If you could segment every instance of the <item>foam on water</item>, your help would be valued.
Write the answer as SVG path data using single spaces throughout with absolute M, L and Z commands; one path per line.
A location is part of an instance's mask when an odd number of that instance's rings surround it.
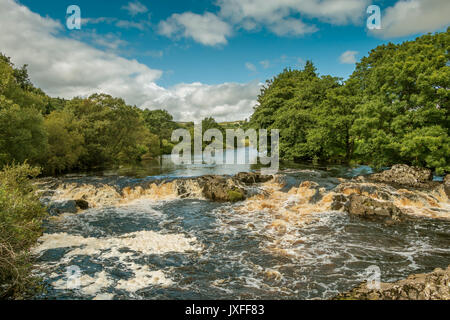
M 430 271 L 437 267 L 446 267 L 450 262 L 450 222 L 425 219 L 387 227 L 378 223 L 352 218 L 345 213 L 330 211 L 333 193 L 324 180 L 317 184 L 303 181 L 285 191 L 284 185 L 275 180 L 263 186 L 263 194 L 254 196 L 243 202 L 235 204 L 219 204 L 197 199 L 176 199 L 164 196 L 171 193 L 166 190 L 154 196 L 145 195 L 145 191 L 133 188 L 125 192 L 127 201 L 95 208 L 78 215 L 67 215 L 49 222 L 47 231 L 35 251 L 41 258 L 40 267 L 54 289 L 46 297 L 70 297 L 102 299 L 295 299 L 328 298 L 359 284 L 366 278 L 365 269 L 373 264 L 379 266 L 382 272 L 382 281 L 396 281 L 412 273 Z M 64 267 L 78 265 L 83 273 L 82 286 L 79 292 L 65 291 Z M 439 195 L 426 193 L 415 199 L 437 199 Z M 426 209 L 435 204 L 426 200 Z M 439 200 L 438 205 L 445 209 Z

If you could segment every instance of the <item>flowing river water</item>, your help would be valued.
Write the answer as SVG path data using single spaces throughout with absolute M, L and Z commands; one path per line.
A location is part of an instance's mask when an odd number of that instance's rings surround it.
M 388 282 L 399 280 L 413 273 L 429 272 L 438 267 L 445 268 L 450 264 L 450 221 L 425 219 L 388 226 L 378 223 L 350 217 L 346 213 L 332 211 L 314 212 L 291 223 L 280 225 L 272 212 L 289 200 L 289 196 L 280 202 L 264 205 L 256 203 L 216 203 L 200 199 L 183 199 L 167 197 L 135 199 L 123 205 L 104 206 L 90 209 L 78 214 L 64 214 L 45 223 L 45 234 L 36 250 L 38 256 L 37 273 L 44 278 L 46 291 L 37 299 L 316 299 L 327 299 L 352 288 L 367 279 L 367 267 L 376 266 L 381 270 L 381 281 Z M 170 166 L 167 157 L 160 166 L 149 165 L 128 170 L 68 176 L 63 179 L 85 183 L 106 182 L 127 185 L 137 181 L 214 174 L 232 174 L 251 170 L 250 166 L 220 166 L 194 165 L 183 167 Z M 339 178 L 347 178 L 361 174 L 366 168 L 329 167 L 325 168 L 289 167 L 280 171 L 287 184 L 280 192 L 287 192 L 292 187 L 297 187 L 304 181 L 312 181 L 329 190 L 339 184 Z M 79 271 L 78 288 L 68 288 L 68 280 L 75 270 Z

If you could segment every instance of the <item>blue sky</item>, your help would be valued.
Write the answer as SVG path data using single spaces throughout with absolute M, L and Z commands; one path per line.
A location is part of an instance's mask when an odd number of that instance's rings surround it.
M 313 60 L 320 73 L 346 78 L 354 71 L 354 57 L 358 60 L 378 45 L 391 41 L 397 43 L 412 39 L 423 33 L 444 30 L 449 24 L 449 0 L 282 0 L 275 2 L 252 0 L 179 1 L 163 0 L 94 0 L 57 1 L 51 0 L 0 0 L 0 7 L 4 6 L 5 19 L 16 15 L 11 31 L 34 28 L 35 36 L 29 43 L 35 43 L 36 58 L 25 55 L 27 39 L 21 43 L 5 38 L 5 45 L 0 47 L 19 64 L 27 63 L 39 86 L 51 94 L 68 97 L 89 94 L 92 88 L 115 95 L 122 95 L 130 103 L 146 108 L 166 107 L 179 121 L 212 115 L 221 120 L 234 120 L 248 116 L 254 106 L 260 83 L 274 76 L 286 67 L 300 68 L 306 60 Z M 382 11 L 383 30 L 370 33 L 366 26 L 367 6 L 372 4 L 379 5 Z M 80 7 L 83 21 L 81 30 L 68 30 L 65 26 L 67 6 L 76 4 Z M 44 69 L 53 70 L 62 65 L 72 73 L 95 74 L 89 85 L 80 83 L 85 79 L 67 75 L 44 73 Z M 37 36 L 52 44 L 53 51 L 40 45 Z M 91 64 L 87 65 L 91 48 L 96 49 Z M 75 54 L 68 51 L 71 45 L 83 53 Z M 121 78 L 119 70 L 134 70 Z M 61 81 L 48 81 L 49 76 L 61 77 Z M 63 55 L 67 56 L 67 61 L 59 61 Z M 142 89 L 131 88 L 134 84 Z M 347 60 L 341 57 L 346 52 Z
M 85 31 L 96 32 L 100 35 L 112 34 L 127 42 L 117 50 L 123 56 L 133 58 L 154 68 L 167 71 L 158 83 L 165 86 L 184 82 L 188 83 L 198 81 L 209 84 L 219 84 L 225 82 L 246 82 L 256 79 L 263 82 L 287 67 L 297 68 L 302 66 L 301 61 L 313 60 L 321 74 L 327 74 L 347 78 L 354 70 L 354 64 L 343 64 L 339 62 L 340 55 L 347 50 L 358 51 L 357 58 L 361 57 L 378 45 L 392 40 L 380 39 L 368 33 L 363 20 L 360 25 L 336 26 L 313 19 L 308 20 L 320 29 L 315 33 L 297 37 L 291 36 L 279 36 L 267 30 L 253 31 L 238 30 L 228 41 L 227 45 L 206 46 L 189 39 L 173 40 L 157 33 L 157 24 L 175 13 L 191 12 L 199 14 L 219 11 L 214 1 L 142 0 L 140 1 L 149 11 L 132 16 L 124 8 L 130 1 L 118 0 L 113 1 L 99 0 L 56 1 L 52 0 L 22 0 L 21 2 L 35 12 L 65 22 L 67 6 L 77 4 L 81 10 L 82 18 L 114 17 L 120 20 L 139 22 L 145 21 L 151 23 L 143 31 L 136 28 L 121 28 L 112 23 L 83 24 L 81 31 L 65 29 L 68 37 L 75 37 Z M 395 1 L 372 1 L 381 7 L 392 5 Z M 393 39 L 397 42 L 414 38 L 414 35 Z M 257 69 L 252 71 L 245 67 L 247 63 L 253 64 Z M 263 68 L 262 61 L 269 61 L 269 67 Z M 85 41 L 92 40 L 86 37 Z

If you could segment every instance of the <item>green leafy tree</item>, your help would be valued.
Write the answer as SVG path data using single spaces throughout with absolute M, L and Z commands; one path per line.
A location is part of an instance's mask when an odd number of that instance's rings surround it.
M 19 68 L 16 68 L 9 58 L 0 53 L 0 94 L 22 107 L 33 108 L 39 110 L 42 114 L 46 114 L 46 107 L 49 103 L 50 99 L 43 91 L 33 86 L 28 76 L 27 65 L 25 65 Z
M 21 108 L 17 105 L 4 100 L 0 108 L 0 166 L 15 162 L 22 163 L 27 160 L 33 164 L 40 164 L 44 158 L 47 147 L 47 135 L 43 123 L 44 119 L 40 112 L 32 108 Z
M 312 62 L 308 61 L 303 70 L 295 70 L 287 69 L 273 79 L 267 82 L 258 98 L 258 104 L 250 121 L 250 126 L 259 129 L 280 129 L 280 155 L 286 159 L 302 159 L 306 160 L 319 159 L 327 159 L 329 155 L 326 142 L 331 140 L 331 128 L 327 128 L 329 119 L 319 119 L 323 113 L 320 109 L 327 97 L 329 90 L 339 87 L 338 79 L 329 76 L 319 77 Z
M 449 133 L 449 121 L 450 73 L 449 60 L 450 27 L 446 32 L 426 35 L 411 41 L 396 45 L 392 44 L 382 45 L 371 51 L 370 55 L 362 59 L 351 78 L 358 85 L 363 95 L 363 102 L 355 110 L 357 116 L 352 131 L 358 142 L 356 152 L 357 159 L 378 166 L 387 166 L 397 163 L 405 163 L 435 169 L 440 173 L 450 171 L 448 146 L 450 142 Z
M 149 146 L 151 139 L 149 131 L 146 127 L 138 109 L 127 105 L 122 99 L 116 98 L 103 94 L 95 94 L 86 99 L 77 98 L 67 102 L 67 111 L 73 114 L 78 121 L 85 142 L 84 147 L 86 150 L 80 158 L 80 166 L 86 168 L 90 168 L 107 164 L 115 164 L 130 163 L 138 160 L 149 151 Z
M 80 157 L 84 155 L 86 151 L 84 147 L 84 138 L 79 124 L 71 113 L 64 110 L 62 111 L 54 111 L 44 121 L 45 128 L 48 135 L 48 149 L 45 164 L 45 169 L 46 173 L 54 174 L 74 169 L 78 164 Z
M 171 143 L 171 137 L 173 130 L 180 128 L 173 120 L 173 116 L 165 110 L 143 110 L 143 118 L 147 127 L 151 133 L 159 137 L 160 152 L 166 154 L 170 154 L 174 144 Z

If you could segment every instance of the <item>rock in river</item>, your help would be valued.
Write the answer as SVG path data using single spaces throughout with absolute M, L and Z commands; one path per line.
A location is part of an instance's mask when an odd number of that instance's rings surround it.
M 402 211 L 391 202 L 378 200 L 365 196 L 356 194 L 352 194 L 350 197 L 345 209 L 349 214 L 362 217 L 371 219 L 380 218 L 386 219 L 394 221 L 400 221 L 402 217 Z
M 415 274 L 410 276 L 406 279 L 398 281 L 394 283 L 380 283 L 379 289 L 368 287 L 367 283 L 362 284 L 356 288 L 348 292 L 338 295 L 334 300 L 450 300 L 450 265 L 446 270 L 436 269 L 433 272 L 425 274 Z
M 59 215 L 63 213 L 77 213 L 79 209 L 80 210 L 85 210 L 89 209 L 89 204 L 87 201 L 83 200 L 57 200 L 53 202 L 51 202 L 48 206 L 48 211 L 51 216 L 55 216 Z
M 368 178 L 373 181 L 378 182 L 394 184 L 406 186 L 411 187 L 426 187 L 432 180 L 433 176 L 431 170 L 424 168 L 415 167 L 411 167 L 407 165 L 399 164 L 400 165 L 395 165 L 389 170 L 379 173 L 370 175 Z

